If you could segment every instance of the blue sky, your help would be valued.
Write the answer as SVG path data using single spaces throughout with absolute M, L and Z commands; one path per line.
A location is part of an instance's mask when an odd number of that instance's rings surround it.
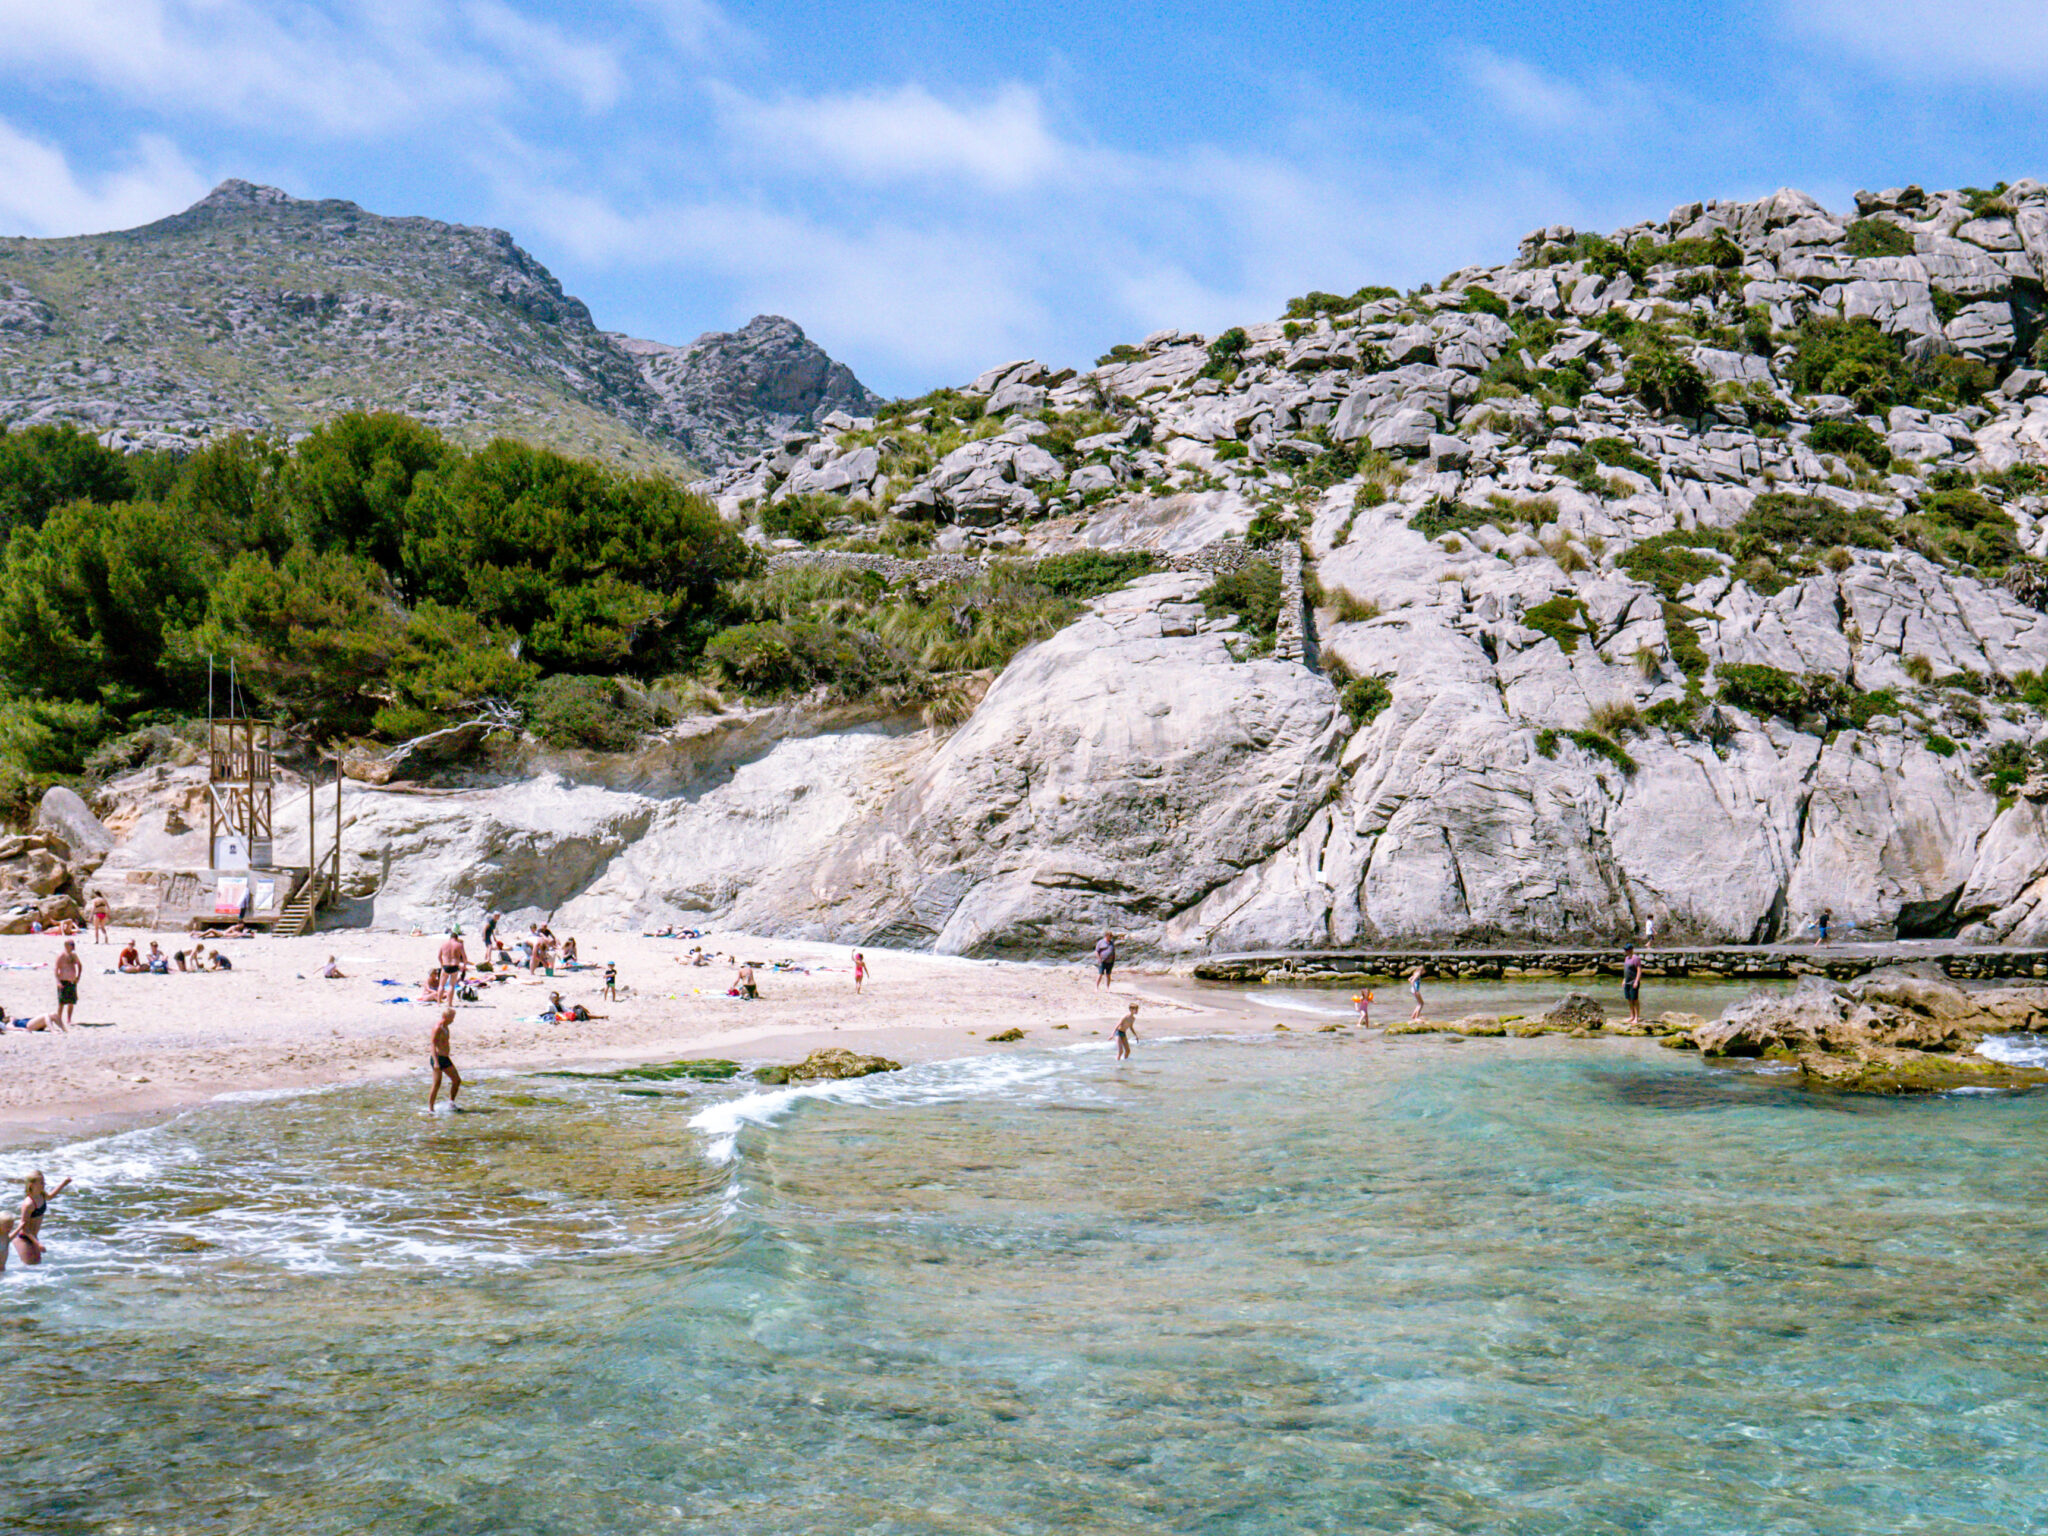
M 2048 0 L 1759 0 L 1538 3 L 1139 5 L 726 3 L 684 0 L 0 0 L 0 233 L 66 234 L 129 226 L 183 208 L 228 175 L 405 214 L 507 227 L 610 327 L 673 342 L 768 311 L 787 314 L 884 393 L 914 393 L 1020 355 L 1083 366 L 1112 344 L 1169 324 L 1207 331 L 1274 315 L 1289 294 L 1383 282 L 1412 286 L 1469 262 L 1506 260 L 1527 229 L 1554 222 L 1608 230 L 1694 198 L 1755 196 L 1791 184 L 1842 207 L 1857 186 L 1981 184 L 2044 173 L 2041 77 L 2048 62 Z

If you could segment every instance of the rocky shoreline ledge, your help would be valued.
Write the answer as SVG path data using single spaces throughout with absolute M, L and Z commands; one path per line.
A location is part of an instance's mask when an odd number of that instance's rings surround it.
M 1278 952 L 1214 955 L 1194 962 L 1189 972 L 1200 981 L 1315 986 L 1378 982 L 1405 976 L 1420 964 L 1434 978 L 1449 980 L 1539 979 L 1619 975 L 1625 950 L 1619 945 L 1593 948 L 1545 948 L 1430 950 L 1397 949 Z M 1642 950 L 1643 970 L 1648 977 L 1713 977 L 1744 980 L 1820 976 L 1842 982 L 1895 967 L 1930 965 L 1954 980 L 2048 978 L 2048 948 L 1904 943 L 1898 944 L 1677 946 Z
M 1383 1032 L 1389 1037 L 1450 1033 L 1467 1037 L 1648 1036 L 1670 1049 L 1696 1050 L 1706 1059 L 1751 1066 L 1779 1066 L 1796 1072 L 1800 1086 L 1819 1091 L 1890 1095 L 1947 1092 L 1962 1088 L 2014 1090 L 2048 1086 L 2048 1070 L 1985 1055 L 1979 1049 L 1989 1037 L 2040 1030 L 2048 1024 L 2048 987 L 1958 986 L 1929 961 L 1873 972 L 1848 985 L 1810 974 L 1789 994 L 1753 995 L 1728 1007 L 1717 1020 L 1672 1011 L 1638 1021 L 1608 1018 L 1600 1000 L 1574 992 L 1542 1016 L 1475 1015 L 1455 1020 L 1391 1023 Z

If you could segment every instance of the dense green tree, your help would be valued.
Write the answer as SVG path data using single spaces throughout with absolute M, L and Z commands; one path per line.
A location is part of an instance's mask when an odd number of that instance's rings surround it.
M 121 503 L 104 507 L 80 502 L 56 509 L 39 527 L 18 526 L 9 542 L 0 574 L 0 597 L 9 619 L 0 629 L 0 676 L 16 694 L 55 699 L 103 700 L 119 714 L 173 697 L 191 675 L 181 636 L 203 619 L 216 566 L 212 551 L 179 513 L 153 504 Z
M 78 500 L 106 504 L 130 498 L 133 493 L 130 473 L 124 457 L 73 426 L 44 424 L 12 431 L 0 424 L 0 536 L 15 526 L 38 526 L 53 509 Z
M 289 496 L 300 535 L 319 550 L 341 549 L 371 558 L 387 571 L 398 572 L 405 538 L 408 502 L 420 477 L 460 458 L 460 452 L 426 424 L 390 412 L 351 412 L 324 424 L 298 445 L 287 469 Z
M 290 499 L 292 488 L 286 483 L 287 453 L 269 438 L 237 432 L 210 442 L 189 457 L 163 500 L 191 520 L 196 531 L 228 554 L 244 549 L 260 549 L 274 557 L 281 555 L 295 542 Z
M 527 657 L 544 670 L 591 673 L 658 668 L 672 662 L 696 619 L 717 609 L 719 581 L 745 572 L 752 559 L 744 544 L 707 503 L 665 480 L 630 476 L 522 443 L 500 440 L 422 480 L 408 511 L 402 571 L 408 593 L 461 608 L 525 638 Z

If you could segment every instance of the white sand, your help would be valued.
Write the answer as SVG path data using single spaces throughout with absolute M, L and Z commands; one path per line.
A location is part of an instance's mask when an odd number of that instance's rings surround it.
M 1272 1023 L 1193 1002 L 1190 987 L 1164 975 L 1119 972 L 1113 996 L 1095 989 L 1092 960 L 1060 965 L 968 961 L 925 954 L 866 950 L 871 976 L 864 996 L 853 995 L 850 948 L 716 933 L 694 941 L 587 933 L 577 935 L 585 969 L 486 985 L 477 1003 L 458 1006 L 452 1054 L 465 1075 L 560 1064 L 724 1057 L 749 1062 L 792 1062 L 824 1045 L 910 1060 L 1004 1050 L 984 1037 L 1015 1027 L 1026 1031 L 1026 1047 L 1108 1036 L 1127 1001 L 1142 998 L 1141 1031 L 1272 1028 Z M 160 976 L 111 973 L 128 931 L 117 928 L 107 946 L 76 937 L 86 968 L 72 1032 L 0 1031 L 0 1137 L 10 1140 L 95 1132 L 146 1121 L 227 1094 L 410 1076 L 427 1093 L 426 1045 L 439 1009 L 413 1002 L 434 962 L 442 936 L 338 931 L 297 939 L 221 940 L 233 972 Z M 53 1012 L 56 990 L 50 967 L 64 940 L 49 936 L 0 937 L 0 961 L 39 967 L 0 971 L 0 1000 L 11 1015 Z M 735 966 L 691 967 L 676 960 L 696 945 L 760 962 L 791 960 L 809 974 L 759 970 L 760 1002 L 728 998 Z M 532 1022 L 553 987 L 606 1019 L 570 1024 Z M 602 1001 L 602 967 L 608 959 L 619 964 L 620 1000 Z M 136 933 L 140 950 L 153 938 L 169 953 L 191 942 L 181 933 Z M 347 980 L 318 978 L 329 955 L 337 955 Z

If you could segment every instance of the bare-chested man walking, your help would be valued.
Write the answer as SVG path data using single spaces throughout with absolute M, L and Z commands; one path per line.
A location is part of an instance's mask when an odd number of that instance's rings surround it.
M 429 1104 L 430 1113 L 434 1111 L 444 1076 L 449 1084 L 449 1102 L 452 1111 L 457 1108 L 456 1102 L 462 1081 L 451 1055 L 450 1028 L 456 1016 L 453 1007 L 445 1007 L 430 1037 L 430 1063 L 433 1073 Z
M 54 963 L 54 974 L 58 989 L 57 1006 L 54 1017 L 60 1028 L 68 1030 L 74 1019 L 79 983 L 83 972 L 82 960 L 76 953 L 75 941 L 66 939 L 63 952 Z

